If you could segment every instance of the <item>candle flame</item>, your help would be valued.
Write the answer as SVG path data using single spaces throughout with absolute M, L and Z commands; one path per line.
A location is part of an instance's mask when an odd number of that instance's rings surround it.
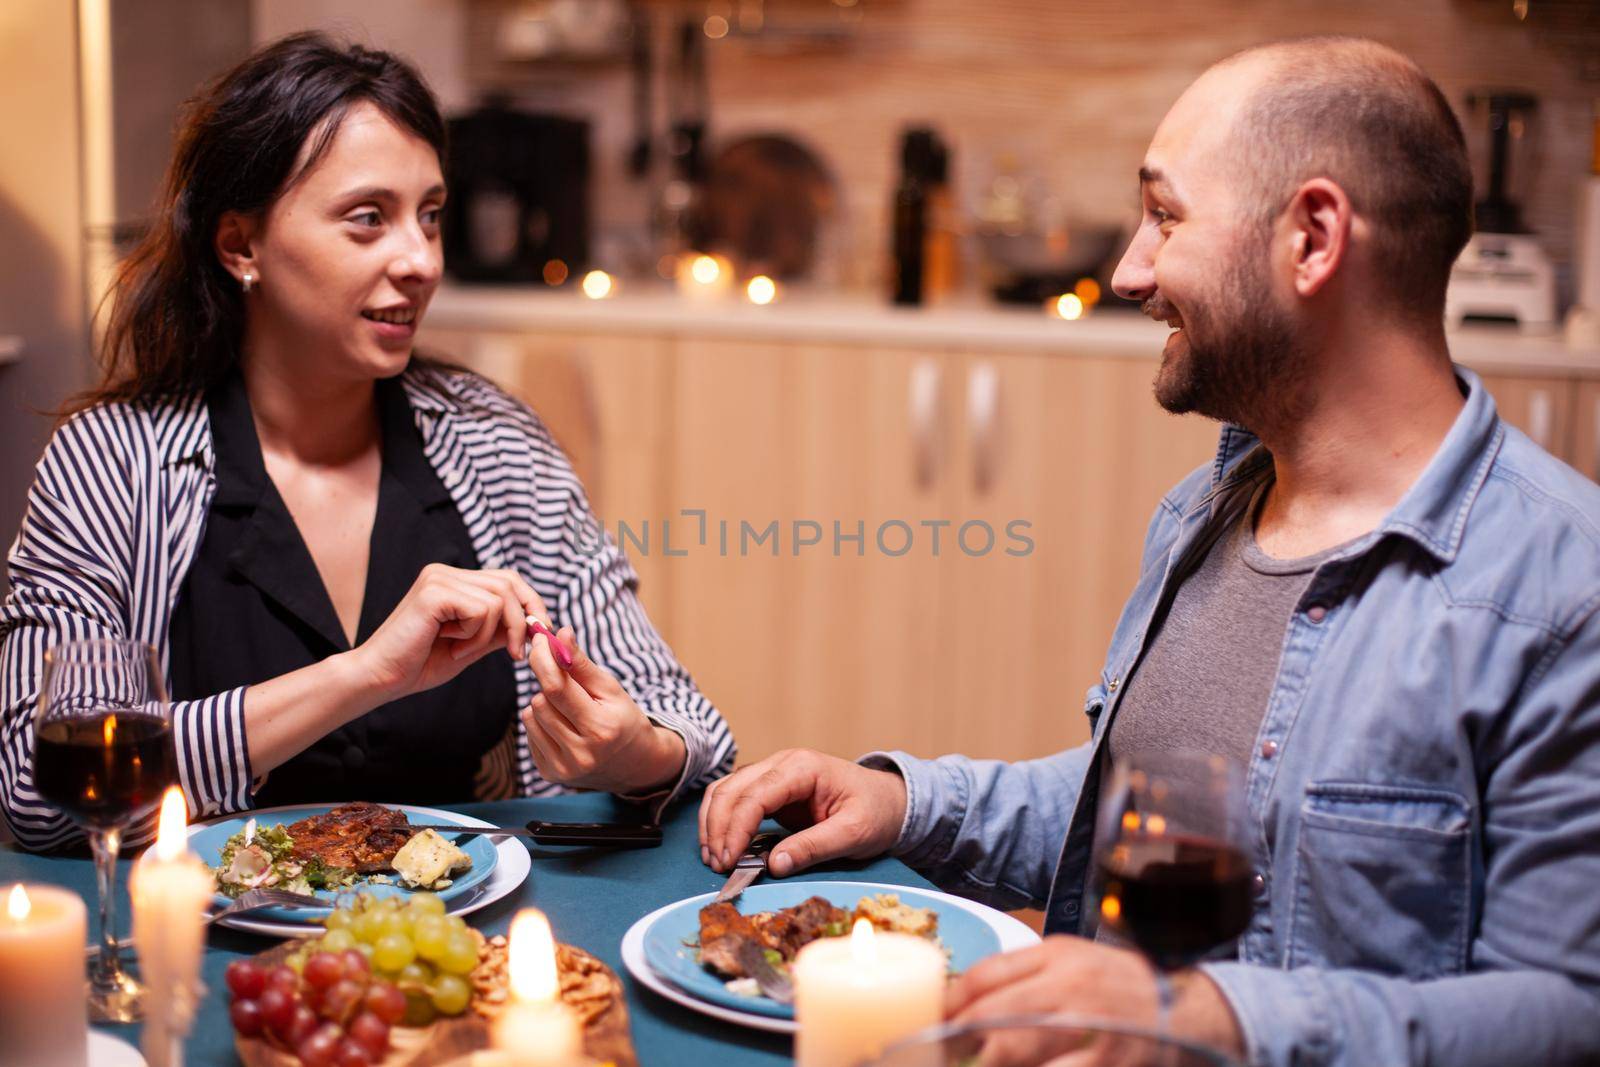
M 116 714 L 108 714 L 103 721 L 103 738 L 105 746 L 109 747 L 113 745 L 117 726 Z
M 186 845 L 186 807 L 181 789 L 175 785 L 168 787 L 163 796 L 159 818 L 155 853 L 158 859 L 165 861 L 175 860 L 184 853 Z
M 27 919 L 31 911 L 31 902 L 22 884 L 18 882 L 8 896 L 7 912 L 10 919 L 15 922 L 21 922 Z
M 858 966 L 869 966 L 876 960 L 877 950 L 873 925 L 867 918 L 858 918 L 853 926 L 851 936 L 851 954 L 854 961 Z
M 527 908 L 518 912 L 510 927 L 508 948 L 509 964 L 509 982 L 514 998 L 521 1003 L 554 1003 L 559 988 L 556 968 L 553 935 L 547 918 L 539 909 Z

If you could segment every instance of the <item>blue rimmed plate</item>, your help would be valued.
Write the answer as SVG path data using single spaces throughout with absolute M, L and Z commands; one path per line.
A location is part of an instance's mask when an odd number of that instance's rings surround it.
M 208 866 L 217 867 L 225 842 L 254 817 L 258 826 L 287 825 L 310 816 L 326 813 L 337 804 L 274 807 L 236 814 L 189 827 L 189 846 Z M 224 924 L 265 933 L 301 933 L 327 915 L 340 892 L 364 891 L 376 896 L 408 896 L 412 891 L 397 886 L 358 880 L 355 884 L 340 891 L 317 891 L 315 895 L 329 901 L 329 908 L 266 908 L 222 920 Z M 438 894 L 446 903 L 447 911 L 458 914 L 468 909 L 467 903 L 481 908 L 485 889 L 504 880 L 494 877 L 503 857 L 505 841 L 499 848 L 488 838 L 480 835 L 459 844 L 472 860 L 472 866 Z M 470 829 L 482 822 L 447 810 L 404 805 L 384 805 L 402 811 L 412 823 L 449 823 Z M 525 848 L 517 841 L 510 842 L 524 859 L 519 884 L 531 866 Z M 228 903 L 228 898 L 220 893 L 215 896 L 218 906 Z
M 710 892 L 669 905 L 637 921 L 622 942 L 623 963 L 639 981 L 662 995 L 708 1015 L 757 1028 L 789 1033 L 794 1030 L 793 1008 L 760 996 L 747 996 L 729 992 L 723 979 L 706 970 L 698 961 L 699 910 L 715 898 Z M 1018 920 L 980 904 L 935 891 L 888 884 L 840 881 L 767 882 L 747 889 L 735 903 L 746 914 L 792 906 L 816 894 L 851 911 L 863 896 L 893 892 L 908 906 L 934 909 L 939 917 L 939 940 L 950 952 L 952 969 L 960 972 L 993 953 L 1038 943 L 1038 936 Z

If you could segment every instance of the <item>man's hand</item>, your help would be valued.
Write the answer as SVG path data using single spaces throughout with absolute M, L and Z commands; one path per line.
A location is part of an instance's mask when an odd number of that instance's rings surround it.
M 763 819 L 771 814 L 788 829 L 801 831 L 785 839 L 768 857 L 768 869 L 777 877 L 837 857 L 866 858 L 884 853 L 895 843 L 905 816 L 907 800 L 905 782 L 894 772 L 869 769 L 849 761 L 810 750 L 786 750 L 739 770 L 708 787 L 698 814 L 702 860 L 718 872 L 726 872 L 743 852 Z
M 675 731 L 653 724 L 613 675 L 595 663 L 576 646 L 574 630 L 564 627 L 556 636 L 571 654 L 570 668 L 562 670 L 545 635 L 537 632 L 529 643 L 529 662 L 541 687 L 523 716 L 535 765 L 545 780 L 575 787 L 622 793 L 640 793 L 672 783 L 682 771 L 687 754 L 685 743 Z
M 1033 1013 L 1068 1014 L 1123 1021 L 1154 1030 L 1159 1023 L 1159 999 L 1153 969 L 1138 953 L 1073 936 L 1051 935 L 1039 945 L 983 959 L 950 985 L 946 999 L 946 1013 L 954 1023 Z M 1173 1036 L 1215 1048 L 1235 1057 L 1244 1056 L 1243 1039 L 1236 1019 L 1219 989 L 1200 971 L 1183 971 L 1173 976 L 1174 1004 L 1168 1026 Z M 1113 1041 L 1083 1049 L 1086 1063 L 1114 1062 Z M 1023 1048 L 996 1049 L 996 1063 L 1028 1062 Z

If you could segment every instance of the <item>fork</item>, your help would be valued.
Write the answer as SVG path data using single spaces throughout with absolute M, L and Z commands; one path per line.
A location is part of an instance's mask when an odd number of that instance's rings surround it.
M 209 914 L 206 920 L 207 924 L 213 924 L 226 917 L 267 907 L 308 907 L 329 908 L 333 906 L 331 901 L 311 895 L 273 888 L 256 888 L 247 891 L 222 908 Z
M 332 901 L 310 895 L 272 888 L 258 888 L 246 891 L 227 905 L 207 915 L 205 921 L 208 926 L 223 918 L 268 907 L 310 907 L 329 908 L 333 906 Z M 131 934 L 116 939 L 119 948 L 134 948 L 134 940 Z M 90 945 L 87 950 L 88 957 L 92 958 L 98 954 L 99 945 Z

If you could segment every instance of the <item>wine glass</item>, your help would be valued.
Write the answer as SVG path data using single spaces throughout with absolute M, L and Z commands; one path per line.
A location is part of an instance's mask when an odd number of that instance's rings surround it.
M 85 640 L 65 643 L 46 652 L 35 728 L 34 785 L 43 798 L 59 808 L 87 833 L 94 853 L 99 901 L 100 949 L 91 967 L 89 1005 L 90 1017 L 97 1022 L 131 1022 L 142 1018 L 142 987 L 123 970 L 115 937 L 114 911 L 116 862 L 124 830 L 157 809 L 165 788 L 176 781 L 176 762 L 167 696 L 154 649 L 142 642 L 123 640 Z
M 1248 856 L 1243 778 L 1238 765 L 1221 756 L 1187 750 L 1156 750 L 1119 754 L 1101 795 L 1096 843 L 1100 921 L 1143 953 L 1156 971 L 1161 1031 L 1165 1033 L 1172 1000 L 1171 973 L 1189 965 L 1241 935 L 1252 915 L 1252 872 Z

